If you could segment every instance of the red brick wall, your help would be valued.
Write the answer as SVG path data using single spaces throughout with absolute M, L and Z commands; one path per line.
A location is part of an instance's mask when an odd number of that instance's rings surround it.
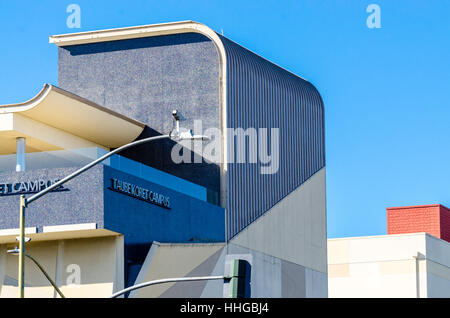
M 387 233 L 390 234 L 414 233 L 421 232 L 426 232 L 439 238 L 441 237 L 440 218 L 440 205 L 426 205 L 424 206 L 396 207 L 392 208 L 387 208 Z M 445 220 L 450 222 L 450 218 Z M 450 231 L 447 232 L 450 236 Z
M 450 209 L 446 208 L 446 207 L 441 205 L 440 208 L 440 215 L 441 235 L 441 239 L 445 240 L 449 242 L 450 242 Z

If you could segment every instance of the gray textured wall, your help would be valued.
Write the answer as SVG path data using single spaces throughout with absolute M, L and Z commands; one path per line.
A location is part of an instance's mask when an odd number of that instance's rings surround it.
M 140 138 L 168 132 L 172 129 L 172 109 L 178 109 L 185 119 L 181 126 L 193 128 L 193 119 L 202 119 L 204 129 L 211 127 L 219 127 L 219 79 L 218 56 L 213 43 L 203 35 L 192 33 L 164 36 L 60 47 L 58 65 L 58 85 L 62 88 L 148 125 Z M 158 141 L 151 144 L 143 145 L 123 153 L 123 155 L 219 192 L 219 169 L 216 165 L 200 164 L 183 164 L 175 165 L 170 158 L 170 153 L 173 143 L 169 141 Z
M 96 223 L 99 228 L 103 228 L 103 214 L 104 210 L 103 191 L 103 166 L 97 166 L 73 180 L 68 182 L 65 187 L 70 191 L 58 192 L 52 192 L 31 203 L 26 211 L 26 227 L 37 227 L 38 231 L 42 231 L 42 226 L 88 223 Z M 0 183 L 9 183 L 21 181 L 32 181 L 40 179 L 47 180 L 65 177 L 78 168 L 73 168 L 60 168 L 32 170 L 21 172 L 4 172 L 0 173 Z M 0 229 L 19 228 L 19 195 L 0 196 Z

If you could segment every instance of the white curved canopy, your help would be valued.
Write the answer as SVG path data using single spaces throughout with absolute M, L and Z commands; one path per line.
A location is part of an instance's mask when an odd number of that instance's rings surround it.
M 14 104 L 0 105 L 0 154 L 15 153 L 15 137 L 27 137 L 27 152 L 90 147 L 116 148 L 136 139 L 143 130 L 145 125 L 78 96 L 46 83 L 42 90 L 34 97 L 27 102 Z

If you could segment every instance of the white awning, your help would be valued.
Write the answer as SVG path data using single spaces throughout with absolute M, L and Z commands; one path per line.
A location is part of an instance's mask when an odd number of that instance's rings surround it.
M 27 152 L 90 147 L 116 148 L 133 141 L 138 137 L 145 127 L 143 123 L 136 121 L 90 101 L 51 85 L 45 84 L 42 90 L 32 99 L 23 103 L 4 105 L 0 105 L 0 154 L 15 153 L 15 138 L 22 137 L 27 137 Z

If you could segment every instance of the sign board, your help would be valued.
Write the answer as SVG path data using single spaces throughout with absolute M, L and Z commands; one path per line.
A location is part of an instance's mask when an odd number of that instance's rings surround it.
M 27 194 L 37 193 L 45 189 L 50 186 L 59 181 L 59 179 L 47 180 L 38 179 L 40 180 L 28 181 L 18 181 L 10 183 L 0 183 L 0 196 Z M 52 191 L 69 191 L 63 185 Z
M 107 189 L 120 193 L 124 194 L 137 199 L 142 200 L 149 203 L 154 204 L 167 209 L 171 209 L 170 202 L 170 198 L 164 194 L 158 193 L 149 189 L 144 188 L 131 183 L 120 180 L 115 178 L 110 178 L 111 186 Z

